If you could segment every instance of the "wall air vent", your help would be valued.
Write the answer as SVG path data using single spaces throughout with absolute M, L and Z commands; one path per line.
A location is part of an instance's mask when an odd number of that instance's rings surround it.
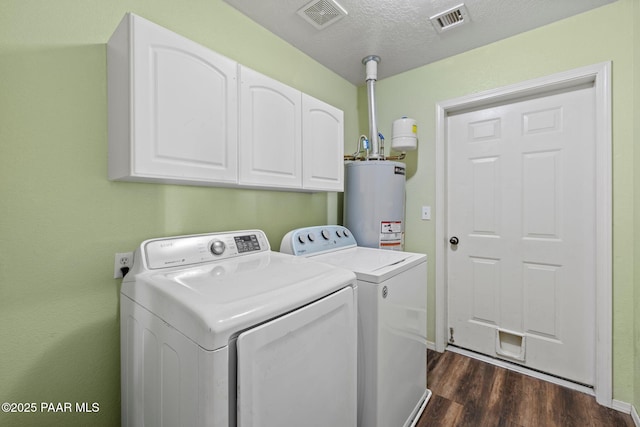
M 339 20 L 347 15 L 347 12 L 343 7 L 333 0 L 313 0 L 298 10 L 297 13 L 303 18 L 317 29 L 323 29 Z
M 464 3 L 429 18 L 436 31 L 440 33 L 469 22 L 470 20 L 468 12 Z

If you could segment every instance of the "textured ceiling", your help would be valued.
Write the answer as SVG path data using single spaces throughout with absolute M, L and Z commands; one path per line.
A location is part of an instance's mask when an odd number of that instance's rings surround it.
M 428 18 L 464 3 L 460 0 L 334 0 L 347 11 L 347 15 L 319 30 L 296 13 L 310 0 L 224 0 L 259 24 L 354 84 L 359 85 L 364 84 L 364 67 L 361 61 L 365 56 L 376 55 L 382 59 L 378 67 L 378 80 L 387 77 L 571 16 L 616 1 L 612 0 L 465 0 L 464 4 L 468 12 L 467 22 L 438 34 Z M 322 0 L 327 3 L 333 0 Z

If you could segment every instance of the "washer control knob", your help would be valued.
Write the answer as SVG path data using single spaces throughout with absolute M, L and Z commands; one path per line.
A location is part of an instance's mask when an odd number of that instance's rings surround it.
M 321 232 L 322 237 L 326 240 L 329 240 L 330 236 L 330 234 L 328 230 L 324 229 Z
M 315 235 L 313 233 L 309 233 L 307 237 L 309 241 L 310 242 L 314 242 L 315 240 Z
M 349 236 L 350 235 L 348 230 L 347 229 L 343 229 L 345 230 L 342 230 L 343 235 L 348 238 Z
M 298 237 L 298 241 L 301 245 L 302 244 L 306 243 L 306 240 L 304 235 L 300 234 Z
M 224 242 L 223 242 L 219 240 L 216 240 L 211 243 L 210 248 L 211 252 L 215 255 L 219 255 L 223 254 L 226 248 Z

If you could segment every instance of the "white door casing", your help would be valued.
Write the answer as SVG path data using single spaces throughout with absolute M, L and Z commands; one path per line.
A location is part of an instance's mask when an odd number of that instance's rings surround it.
M 597 261 L 594 268 L 595 296 L 595 323 L 595 369 L 593 379 L 596 397 L 600 404 L 611 406 L 611 255 L 611 146 L 610 63 L 603 63 L 470 96 L 442 102 L 437 105 L 436 180 L 436 308 L 436 349 L 443 352 L 448 338 L 447 321 L 448 317 L 447 306 L 449 288 L 447 266 L 450 261 L 449 229 L 448 218 L 452 214 L 446 211 L 454 184 L 448 181 L 447 158 L 449 138 L 447 124 L 449 117 L 460 112 L 480 109 L 487 106 L 544 96 L 560 91 L 566 92 L 571 88 L 591 85 L 595 94 L 595 119 L 593 124 L 595 139 L 595 254 Z M 534 168 L 555 168 L 554 151 L 531 153 L 530 161 Z M 541 274 L 551 275 L 555 268 L 530 264 L 534 269 L 529 271 L 534 279 Z M 488 156 L 478 164 L 477 173 L 481 175 L 491 172 L 492 159 Z M 487 273 L 491 271 L 491 256 L 478 265 Z M 543 186 L 545 181 L 530 181 L 528 185 Z M 539 219 L 530 218 L 529 222 L 541 226 Z M 518 354 L 507 354 L 507 356 L 517 360 Z M 529 200 L 535 206 L 537 200 Z M 511 332 L 516 328 L 504 328 Z

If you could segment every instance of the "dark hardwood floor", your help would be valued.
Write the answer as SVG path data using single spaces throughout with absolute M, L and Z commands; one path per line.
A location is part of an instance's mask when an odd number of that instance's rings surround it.
M 428 351 L 428 387 L 433 394 L 416 427 L 439 427 L 450 426 L 495 427 L 499 426 L 510 427 L 567 427 L 578 426 L 635 427 L 630 415 L 598 405 L 592 396 L 474 359 L 452 352 L 438 353 L 434 351 Z

